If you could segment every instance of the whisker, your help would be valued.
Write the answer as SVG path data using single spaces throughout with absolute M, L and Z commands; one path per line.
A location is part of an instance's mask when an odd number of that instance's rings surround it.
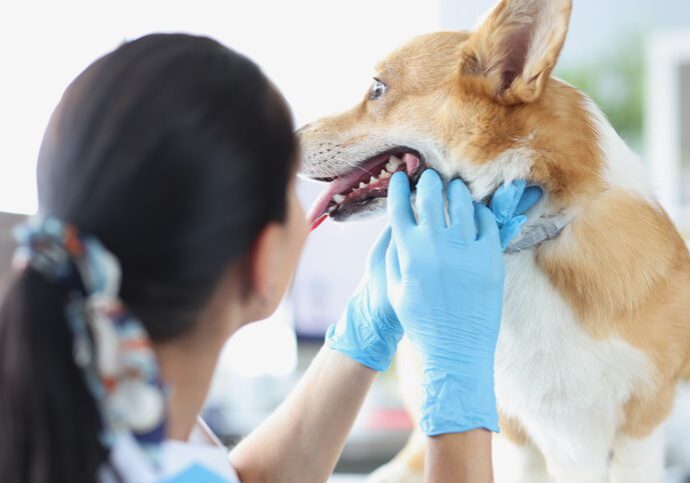
M 376 175 L 367 169 L 364 168 L 360 166 L 354 166 L 357 168 L 374 177 L 376 177 Z

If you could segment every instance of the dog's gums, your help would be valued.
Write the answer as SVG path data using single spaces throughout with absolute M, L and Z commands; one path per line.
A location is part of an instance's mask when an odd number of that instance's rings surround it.
M 331 179 L 327 189 L 315 202 L 310 211 L 308 219 L 313 231 L 318 226 L 329 216 L 334 216 L 342 212 L 355 213 L 375 199 L 387 197 L 390 179 L 393 173 L 400 171 L 405 171 L 413 183 L 417 180 L 424 168 L 424 163 L 418 154 L 412 152 L 396 150 L 378 155 L 359 164 L 354 170 Z

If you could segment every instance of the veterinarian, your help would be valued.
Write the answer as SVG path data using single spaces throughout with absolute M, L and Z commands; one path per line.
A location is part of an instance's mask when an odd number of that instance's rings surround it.
M 390 227 L 374 247 L 363 279 L 338 322 L 328 330 L 326 345 L 290 396 L 266 422 L 232 451 L 230 458 L 199 417 L 223 343 L 242 326 L 270 315 L 283 297 L 296 266 L 308 229 L 294 186 L 299 154 L 289 110 L 279 93 L 251 61 L 206 38 L 173 34 L 148 36 L 126 44 L 92 64 L 69 86 L 50 120 L 37 161 L 40 213 L 20 228 L 15 272 L 7 284 L 0 313 L 0 480 L 5 483 L 184 482 L 327 481 L 361 405 L 377 373 L 388 368 L 403 332 L 423 356 L 425 379 L 421 427 L 429 436 L 427 472 L 430 481 L 490 481 L 490 432 L 498 429 L 492 370 L 502 304 L 503 268 L 501 248 L 519 229 L 525 217 L 515 215 L 525 184 L 501 187 L 490 208 L 473 203 L 463 182 L 453 180 L 447 188 L 449 223 L 445 223 L 443 182 L 430 170 L 418 181 L 417 216 L 411 207 L 409 179 L 401 172 L 392 177 L 389 198 Z

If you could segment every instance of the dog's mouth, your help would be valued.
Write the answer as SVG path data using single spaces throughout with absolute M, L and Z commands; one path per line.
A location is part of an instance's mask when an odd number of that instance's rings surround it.
M 400 171 L 406 172 L 414 186 L 426 165 L 422 157 L 418 152 L 405 148 L 397 148 L 375 156 L 360 163 L 353 170 L 333 178 L 312 178 L 316 180 L 329 182 L 328 188 L 318 197 L 307 216 L 313 230 L 329 216 L 341 221 L 363 210 L 375 200 L 387 197 L 390 179 L 393 173 Z

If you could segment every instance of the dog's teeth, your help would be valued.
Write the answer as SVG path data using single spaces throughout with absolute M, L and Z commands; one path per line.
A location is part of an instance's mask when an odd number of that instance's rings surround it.
M 373 176 L 372 175 L 369 181 L 369 183 L 374 183 L 376 180 L 377 179 Z
M 385 179 L 387 178 L 391 178 L 392 174 L 388 172 L 384 172 L 381 174 L 381 178 Z
M 365 186 L 367 185 L 363 182 L 360 182 L 359 186 L 357 187 L 360 189 L 367 187 Z
M 394 173 L 399 170 L 400 166 L 404 166 L 404 162 L 398 158 L 394 156 L 391 156 L 391 161 L 390 161 L 386 164 L 385 169 L 388 173 Z
M 379 177 L 383 177 L 387 172 L 384 168 L 379 174 Z
M 337 194 L 333 196 L 333 200 L 337 203 L 342 203 L 345 199 L 346 198 L 345 196 L 340 194 Z

